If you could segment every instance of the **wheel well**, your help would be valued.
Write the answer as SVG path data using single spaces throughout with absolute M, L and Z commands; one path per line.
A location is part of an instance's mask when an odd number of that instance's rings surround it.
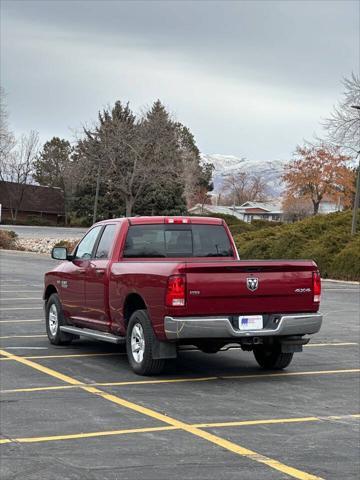
M 47 302 L 49 298 L 53 293 L 57 293 L 57 292 L 56 288 L 52 285 L 49 285 L 46 289 L 44 296 L 45 301 Z
M 140 295 L 134 293 L 129 295 L 126 299 L 124 306 L 124 317 L 126 327 L 132 314 L 137 310 L 146 310 L 146 305 L 144 301 Z

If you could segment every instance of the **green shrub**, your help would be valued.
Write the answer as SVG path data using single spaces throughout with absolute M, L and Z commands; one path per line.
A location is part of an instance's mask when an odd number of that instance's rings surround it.
M 50 221 L 50 220 L 40 216 L 29 216 L 24 222 L 20 222 L 25 225 L 36 226 L 52 226 L 55 224 L 54 223 Z
M 69 220 L 69 222 L 70 226 L 77 227 L 84 227 L 86 228 L 91 226 L 92 224 L 92 217 L 90 220 L 90 218 L 85 216 L 81 217 L 71 216 Z
M 276 227 L 284 224 L 282 223 L 284 222 L 276 221 L 271 221 L 259 219 L 254 219 L 251 223 L 252 226 L 256 228 L 254 229 L 269 228 Z
M 232 224 L 228 224 L 228 226 L 233 236 L 236 235 L 238 235 L 244 233 L 253 231 L 254 229 L 250 223 L 240 221 L 238 221 L 242 223 Z
M 352 241 L 351 241 L 334 257 L 332 262 L 329 268 L 329 276 L 340 279 L 349 280 L 360 280 L 360 234 L 357 234 Z
M 291 224 L 284 224 L 273 228 L 266 226 L 261 229 L 235 235 L 235 241 L 239 250 L 240 257 L 244 259 L 256 258 L 261 259 L 284 259 L 299 258 L 315 260 L 319 267 L 323 277 L 360 280 L 359 266 L 360 262 L 360 255 L 359 234 L 355 237 L 350 235 L 352 212 L 348 211 L 325 215 L 319 215 Z

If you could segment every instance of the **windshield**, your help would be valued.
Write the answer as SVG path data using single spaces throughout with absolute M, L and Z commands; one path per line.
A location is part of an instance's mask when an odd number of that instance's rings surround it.
M 124 253 L 124 257 L 129 258 L 157 258 L 165 257 L 179 258 L 194 257 L 234 257 L 229 238 L 224 227 L 219 225 L 134 225 L 129 228 L 125 245 Z

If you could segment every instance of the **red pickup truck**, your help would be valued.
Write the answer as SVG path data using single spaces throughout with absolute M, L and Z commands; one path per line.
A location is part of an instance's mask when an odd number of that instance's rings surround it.
M 45 274 L 44 295 L 47 333 L 50 342 L 56 345 L 69 343 L 80 336 L 116 343 L 125 343 L 130 365 L 137 374 L 148 375 L 160 372 L 166 359 L 176 357 L 178 349 L 185 345 L 192 345 L 207 353 L 215 353 L 228 344 L 237 344 L 245 351 L 253 351 L 256 360 L 262 368 L 281 369 L 289 365 L 295 352 L 302 351 L 302 346 L 309 341 L 308 335 L 319 331 L 323 317 L 318 313 L 321 289 L 320 273 L 312 260 L 272 260 L 268 261 L 240 260 L 236 247 L 226 223 L 222 219 L 203 217 L 135 217 L 102 221 L 92 226 L 70 255 L 64 247 L 55 247 L 52 252 L 53 259 L 66 260 Z

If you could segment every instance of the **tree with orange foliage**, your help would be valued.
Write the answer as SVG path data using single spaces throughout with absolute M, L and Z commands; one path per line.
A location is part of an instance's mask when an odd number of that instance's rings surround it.
M 286 165 L 282 179 L 286 184 L 286 189 L 285 196 L 290 197 L 305 197 L 310 199 L 312 203 L 314 216 L 318 213 L 320 203 L 324 196 L 331 198 L 335 201 L 341 200 L 344 206 L 350 206 L 352 201 L 354 190 L 354 186 L 355 172 L 346 166 L 350 158 L 340 153 L 339 147 L 323 143 L 317 145 L 308 144 L 304 146 L 298 146 L 296 150 L 294 160 Z

